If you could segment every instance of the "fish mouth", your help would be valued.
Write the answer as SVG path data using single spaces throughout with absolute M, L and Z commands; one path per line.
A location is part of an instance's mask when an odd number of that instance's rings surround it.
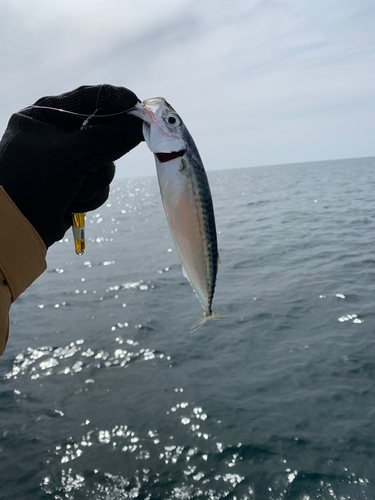
M 164 153 L 166 152 L 161 152 L 155 153 L 155 154 L 160 162 L 163 163 L 167 162 L 182 156 L 186 153 L 186 150 L 179 150 L 181 151 L 172 152 Z

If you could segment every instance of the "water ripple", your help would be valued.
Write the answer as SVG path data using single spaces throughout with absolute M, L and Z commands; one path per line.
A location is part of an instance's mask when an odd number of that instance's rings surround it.
M 374 498 L 375 401 L 374 376 L 375 219 L 373 205 L 375 159 L 365 159 L 210 173 L 221 261 L 213 306 L 231 318 L 226 322 L 210 322 L 192 336 L 188 330 L 201 309 L 183 276 L 163 210 L 156 178 L 124 180 L 113 183 L 109 200 L 103 207 L 87 215 L 87 246 L 84 258 L 75 256 L 71 232 L 48 251 L 48 270 L 12 305 L 9 344 L 2 361 L 0 384 L 0 447 L 1 495 L 4 500 L 52 499 L 62 500 L 138 498 L 142 499 L 325 500 L 370 500 Z

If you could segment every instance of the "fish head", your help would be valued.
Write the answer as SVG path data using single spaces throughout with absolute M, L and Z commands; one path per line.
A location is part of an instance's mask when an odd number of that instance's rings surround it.
M 166 153 L 179 151 L 186 149 L 182 140 L 183 130 L 183 121 L 170 104 L 164 98 L 158 97 L 143 101 L 144 108 L 149 111 L 152 118 L 150 124 L 149 120 L 144 122 L 143 131 L 146 142 L 150 150 L 155 153 Z
M 201 162 L 198 151 L 193 140 L 182 119 L 170 104 L 163 97 L 157 97 L 144 100 L 142 104 L 138 104 L 128 113 L 135 115 L 143 120 L 143 134 L 146 142 L 149 148 L 154 154 L 163 153 L 181 153 L 185 151 L 194 156 L 201 165 Z

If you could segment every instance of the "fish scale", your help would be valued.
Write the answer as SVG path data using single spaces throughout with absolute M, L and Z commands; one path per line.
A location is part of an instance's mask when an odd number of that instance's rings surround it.
M 205 224 L 208 247 L 207 256 L 208 256 L 207 267 L 208 271 L 207 272 L 208 276 L 216 278 L 217 268 L 217 252 L 216 231 L 214 217 L 213 207 L 210 192 L 209 190 L 205 189 L 203 182 L 202 184 L 203 177 L 206 182 L 206 176 L 201 175 L 197 175 L 198 179 L 201 177 L 200 182 L 198 180 L 198 187 L 201 196 L 199 200 L 202 207 L 202 218 Z M 211 304 L 213 299 L 215 287 L 215 279 L 208 279 L 208 306 L 209 310 L 207 312 L 211 313 Z

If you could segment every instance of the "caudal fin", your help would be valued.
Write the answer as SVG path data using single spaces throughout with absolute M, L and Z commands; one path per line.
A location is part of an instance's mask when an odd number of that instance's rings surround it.
M 213 311 L 212 311 L 210 315 L 208 315 L 205 313 L 197 320 L 191 328 L 191 333 L 193 332 L 202 326 L 207 320 L 211 319 L 218 320 L 227 319 L 226 317 Z

